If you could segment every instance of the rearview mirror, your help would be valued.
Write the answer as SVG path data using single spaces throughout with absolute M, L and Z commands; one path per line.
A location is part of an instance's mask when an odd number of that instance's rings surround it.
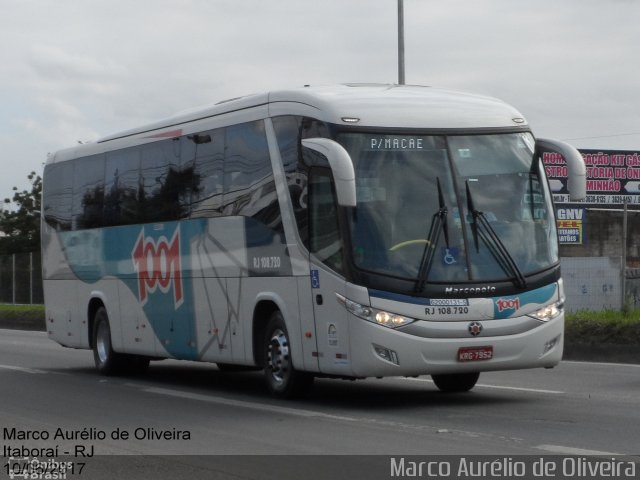
M 340 144 L 332 140 L 325 138 L 311 138 L 302 140 L 302 145 L 307 148 L 319 152 L 327 158 L 334 177 L 337 201 L 340 206 L 345 206 L 356 207 L 356 194 L 355 175 L 353 163 L 349 154 Z
M 560 154 L 565 160 L 568 170 L 568 188 L 571 200 L 575 201 L 584 200 L 586 197 L 586 169 L 583 158 L 576 148 L 562 141 L 538 138 L 536 141 L 536 149 L 541 156 L 543 152 L 554 152 Z

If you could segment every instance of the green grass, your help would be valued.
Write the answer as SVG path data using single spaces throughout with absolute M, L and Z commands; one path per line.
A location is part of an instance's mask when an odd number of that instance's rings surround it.
M 45 324 L 45 310 L 44 305 L 24 305 L 0 304 L 0 328 L 22 328 L 30 330 L 44 330 Z
M 579 343 L 607 343 L 625 345 L 640 345 L 640 309 L 630 309 L 626 311 L 609 310 L 599 311 L 579 311 L 567 314 L 565 318 L 565 328 L 567 340 Z
M 39 304 L 35 305 L 22 305 L 4 304 L 0 304 L 0 315 L 6 314 L 11 315 L 26 314 L 28 315 L 36 313 L 44 315 L 45 308 L 44 305 Z

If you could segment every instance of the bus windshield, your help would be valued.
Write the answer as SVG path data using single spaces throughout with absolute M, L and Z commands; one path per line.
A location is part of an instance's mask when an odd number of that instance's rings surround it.
M 337 139 L 350 153 L 356 173 L 357 205 L 350 216 L 350 230 L 353 260 L 356 267 L 374 273 L 425 282 L 440 283 L 511 280 L 524 284 L 526 275 L 546 269 L 558 262 L 558 248 L 551 198 L 542 164 L 534 153 L 534 139 L 530 133 L 434 136 L 359 132 L 338 134 Z

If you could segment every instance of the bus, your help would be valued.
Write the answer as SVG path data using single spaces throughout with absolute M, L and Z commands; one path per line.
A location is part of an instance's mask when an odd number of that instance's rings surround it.
M 564 142 L 535 138 L 523 116 L 511 106 L 493 98 L 422 86 L 352 84 L 276 91 L 233 99 L 57 152 L 46 161 L 43 179 L 42 242 L 46 327 L 49 338 L 66 347 L 92 350 L 98 372 L 108 375 L 144 372 L 150 361 L 168 358 L 216 363 L 221 370 L 262 369 L 269 392 L 283 399 L 302 394 L 317 377 L 356 379 L 371 377 L 430 375 L 441 392 L 464 392 L 473 388 L 481 372 L 555 366 L 562 359 L 565 296 L 561 277 L 554 207 L 542 160 L 544 151 L 563 155 L 570 173 L 568 185 L 573 200 L 585 197 L 585 166 L 579 152 Z

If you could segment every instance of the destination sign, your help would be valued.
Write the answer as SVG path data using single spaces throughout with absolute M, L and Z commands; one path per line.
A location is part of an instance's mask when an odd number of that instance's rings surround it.
M 424 148 L 423 143 L 424 139 L 422 137 L 400 136 L 387 136 L 383 137 L 371 137 L 369 141 L 369 150 L 398 150 L 402 151 L 409 150 L 421 150 Z

